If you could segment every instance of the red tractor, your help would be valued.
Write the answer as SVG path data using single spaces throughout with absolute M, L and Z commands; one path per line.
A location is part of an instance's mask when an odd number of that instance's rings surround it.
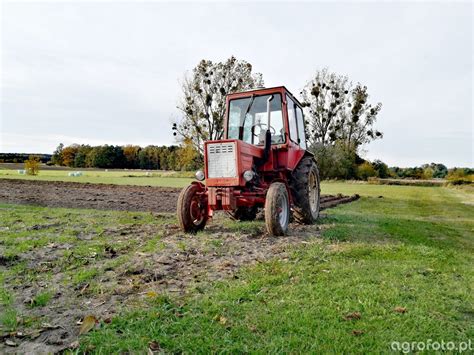
M 320 203 L 320 188 L 318 168 L 312 154 L 306 150 L 306 141 L 302 106 L 284 86 L 229 94 L 226 99 L 226 116 L 224 126 L 224 140 L 205 141 L 204 150 L 205 169 L 196 173 L 197 181 L 182 190 L 178 200 L 177 211 L 179 223 L 183 231 L 194 233 L 204 228 L 208 219 L 212 217 L 214 210 L 226 210 L 235 218 L 241 220 L 252 220 L 256 218 L 258 208 L 264 208 L 266 226 L 269 234 L 278 236 L 287 233 L 291 211 L 295 221 L 306 224 L 311 224 L 318 218 Z

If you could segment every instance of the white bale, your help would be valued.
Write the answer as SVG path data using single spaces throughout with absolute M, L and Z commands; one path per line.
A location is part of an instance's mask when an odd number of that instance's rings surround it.
M 18 174 L 23 175 L 27 172 L 26 171 L 21 169 L 19 169 L 18 172 Z

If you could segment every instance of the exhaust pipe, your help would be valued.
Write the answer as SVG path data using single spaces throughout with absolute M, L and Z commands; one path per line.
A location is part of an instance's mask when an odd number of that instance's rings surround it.
M 263 160 L 265 163 L 268 159 L 270 153 L 271 147 L 271 133 L 270 129 L 271 115 L 270 106 L 272 101 L 274 97 L 272 94 L 267 100 L 267 129 L 265 137 L 264 152 Z

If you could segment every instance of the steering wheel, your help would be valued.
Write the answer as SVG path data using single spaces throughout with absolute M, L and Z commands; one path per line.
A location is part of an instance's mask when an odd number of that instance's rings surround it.
M 254 136 L 258 138 L 261 133 L 261 132 L 265 130 L 266 131 L 267 124 L 263 123 L 257 123 L 253 125 L 252 130 Z M 269 128 L 272 135 L 275 135 L 276 133 L 276 131 L 274 127 L 270 126 Z M 255 132 L 255 127 L 259 127 L 260 129 L 260 130 L 257 135 Z

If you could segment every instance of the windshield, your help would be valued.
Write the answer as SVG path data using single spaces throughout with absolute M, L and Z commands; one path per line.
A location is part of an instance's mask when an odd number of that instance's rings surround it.
M 265 95 L 261 96 L 248 97 L 239 99 L 230 100 L 228 123 L 228 139 L 239 139 L 251 144 L 259 145 L 263 145 L 264 143 L 268 120 L 267 113 L 267 101 L 272 95 Z M 281 94 L 274 94 L 270 104 L 271 117 L 270 120 L 271 144 L 280 144 L 285 142 L 285 133 L 283 124 Z M 248 111 L 247 115 L 244 114 Z

